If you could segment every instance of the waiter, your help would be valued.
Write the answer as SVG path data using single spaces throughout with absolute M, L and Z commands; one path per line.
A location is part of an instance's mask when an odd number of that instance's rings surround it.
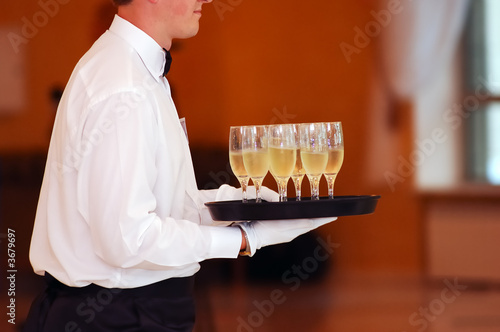
M 75 68 L 66 87 L 59 105 L 52 135 L 30 248 L 30 260 L 36 273 L 45 277 L 48 287 L 33 303 L 24 331 L 30 332 L 105 331 L 191 331 L 194 325 L 193 276 L 200 269 L 199 262 L 211 258 L 235 258 L 239 255 L 252 255 L 263 246 L 286 242 L 335 218 L 241 223 L 228 227 L 214 224 L 204 204 L 208 201 L 235 199 L 241 196 L 238 189 L 225 185 L 215 191 L 198 191 L 186 136 L 177 114 L 165 76 L 170 66 L 170 50 L 173 38 L 189 38 L 197 34 L 203 5 L 212 0 L 112 0 L 119 10 L 110 27 L 81 59 Z M 277 200 L 278 194 L 264 188 L 264 200 Z

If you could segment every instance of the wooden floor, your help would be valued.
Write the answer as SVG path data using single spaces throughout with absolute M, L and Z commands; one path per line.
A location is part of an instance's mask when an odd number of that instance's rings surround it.
M 448 332 L 454 331 L 469 332 L 500 332 L 500 287 L 496 285 L 467 284 L 453 278 L 424 282 L 420 279 L 412 276 L 383 275 L 360 275 L 342 276 L 336 271 L 335 275 L 327 276 L 320 281 L 310 282 L 296 279 L 292 282 L 274 282 L 258 283 L 232 282 L 227 284 L 216 283 L 204 288 L 202 280 L 198 280 L 197 294 L 198 316 L 195 332 L 251 332 L 298 331 L 385 332 L 389 331 L 408 332 L 415 331 Z M 31 301 L 42 285 L 41 281 L 27 273 L 19 274 L 16 284 L 16 325 L 8 324 L 8 317 L 4 313 L 0 323 L 0 330 L 6 332 L 15 332 L 21 326 Z M 6 304 L 8 299 L 4 290 L 1 297 L 2 303 Z
M 259 331 L 263 332 L 278 331 L 331 331 L 354 332 L 365 331 L 376 332 L 399 331 L 435 331 L 443 332 L 454 331 L 473 332 L 500 331 L 500 288 L 494 285 L 480 287 L 476 284 L 468 285 L 452 278 L 423 283 L 419 278 L 406 276 L 384 275 L 358 275 L 354 276 L 333 276 L 321 282 L 301 285 L 295 290 L 286 284 L 262 285 L 235 285 L 231 287 L 213 287 L 207 292 L 212 305 L 213 331 L 223 332 L 236 331 Z

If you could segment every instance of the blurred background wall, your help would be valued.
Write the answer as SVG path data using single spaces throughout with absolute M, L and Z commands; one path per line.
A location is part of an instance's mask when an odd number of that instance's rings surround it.
M 169 79 L 180 116 L 186 116 L 190 142 L 200 187 L 214 187 L 234 180 L 227 168 L 227 152 L 228 130 L 230 125 L 312 122 L 317 121 L 343 121 L 346 145 L 346 158 L 336 186 L 336 195 L 383 194 L 377 214 L 366 217 L 350 217 L 324 229 L 343 245 L 336 262 L 339 269 L 385 269 L 415 272 L 422 268 L 418 202 L 413 192 L 410 179 L 401 184 L 395 194 L 384 182 L 383 173 L 368 176 L 372 167 L 369 143 L 374 110 L 372 88 L 377 67 L 376 57 L 378 37 L 358 41 L 358 30 L 374 19 L 370 12 L 376 9 L 376 2 L 364 1 L 306 3 L 299 1 L 220 1 L 204 6 L 200 33 L 195 38 L 175 42 L 172 50 L 174 60 Z M 24 76 L 25 101 L 22 107 L 6 115 L 0 115 L 0 154 L 8 156 L 44 155 L 47 150 L 55 108 L 53 94 L 64 87 L 76 62 L 107 27 L 112 19 L 114 9 L 107 0 L 90 0 L 85 2 L 53 1 L 1 3 L 0 14 L 2 25 L 11 28 L 21 39 L 11 37 L 18 55 L 25 59 L 21 69 Z M 406 105 L 401 118 L 391 129 L 403 150 L 411 136 L 410 105 Z M 197 156 L 211 155 L 218 150 L 220 159 L 196 164 Z M 276 187 L 269 176 L 264 184 Z M 31 228 L 29 223 L 24 226 L 27 234 Z
M 317 234 L 337 244 L 324 275 L 328 280 L 340 276 L 380 276 L 384 279 L 400 276 L 421 279 L 450 277 L 465 280 L 498 282 L 500 274 L 497 262 L 500 210 L 498 187 L 466 183 L 466 162 L 465 146 L 469 145 L 465 127 L 468 97 L 482 98 L 485 88 L 478 85 L 463 96 L 462 28 L 467 11 L 467 0 L 433 1 L 383 1 L 215 0 L 212 4 L 204 5 L 200 34 L 188 40 L 176 40 L 172 48 L 173 64 L 168 77 L 180 117 L 185 117 L 199 188 L 204 189 L 216 188 L 224 183 L 237 184 L 228 162 L 228 134 L 230 125 L 342 121 L 345 140 L 345 160 L 336 182 L 335 195 L 379 194 L 381 198 L 375 214 L 342 218 L 320 229 Z M 32 274 L 28 258 L 29 243 L 50 135 L 58 99 L 78 60 L 111 23 L 115 10 L 108 0 L 42 0 L 36 1 L 0 2 L 0 142 L 0 240 L 4 243 L 8 227 L 16 231 L 17 268 L 28 303 L 39 288 L 29 278 Z M 263 251 L 259 258 L 272 257 L 270 262 L 240 259 L 232 265 L 207 265 L 208 274 L 235 273 L 237 278 L 274 266 L 282 259 L 276 279 L 292 264 L 285 257 L 307 255 L 308 245 L 317 246 L 314 238 L 313 243 L 303 240 L 274 251 Z M 277 189 L 269 174 L 263 184 Z M 415 308 L 413 304 L 403 314 L 404 321 Z M 25 306 L 18 309 L 20 319 L 28 311 Z M 308 181 L 304 180 L 304 194 L 308 196 Z M 326 194 L 326 182 L 321 183 L 322 196 Z M 295 194 L 289 184 L 289 196 Z
M 397 22 L 404 21 L 411 10 L 410 2 L 354 0 L 350 1 L 248 0 L 215 0 L 212 4 L 204 6 L 200 34 L 188 40 L 175 41 L 172 49 L 173 65 L 168 76 L 180 117 L 186 117 L 189 137 L 199 188 L 215 188 L 224 183 L 237 183 L 229 168 L 227 150 L 229 126 L 233 125 L 335 121 L 342 121 L 345 140 L 345 160 L 336 182 L 336 195 L 378 194 L 382 196 L 374 215 L 345 217 L 320 229 L 319 233 L 340 245 L 331 257 L 332 274 L 364 274 L 425 276 L 429 274 L 458 276 L 464 271 L 462 258 L 468 256 L 465 277 L 498 280 L 499 272 L 492 265 L 498 228 L 498 193 L 497 189 L 460 190 L 463 174 L 461 163 L 462 129 L 449 131 L 444 124 L 435 121 L 435 117 L 449 107 L 456 96 L 449 89 L 459 84 L 457 45 L 444 61 L 431 71 L 439 77 L 424 83 L 423 93 L 417 95 L 396 89 L 405 81 L 387 80 L 388 67 L 403 70 L 405 44 L 396 32 L 413 30 L 398 29 Z M 30 236 L 56 102 L 78 60 L 111 22 L 115 10 L 107 0 L 50 0 L 32 1 L 0 2 L 0 28 L 3 44 L 12 47 L 2 54 L 15 60 L 15 66 L 3 67 L 0 75 L 17 78 L 15 84 L 21 89 L 19 101 L 0 113 L 0 215 L 3 227 L 15 228 L 17 233 L 19 269 L 29 274 L 31 269 L 27 257 Z M 410 158 L 426 152 L 424 143 L 429 136 L 438 141 L 443 133 L 432 134 L 434 128 L 444 128 L 447 138 L 437 147 L 444 153 L 431 153 L 423 163 Z M 5 93 L 9 87 L 8 83 L 1 98 L 7 100 L 16 97 Z M 277 188 L 269 175 L 263 184 Z M 485 233 L 490 235 L 486 248 L 481 244 Z M 428 182 L 445 184 L 437 188 L 427 186 Z M 474 234 L 475 242 L 467 242 L 467 234 Z M 322 195 L 326 194 L 326 183 L 322 180 Z M 483 258 L 479 267 L 475 265 L 479 256 Z M 487 226 L 477 227 L 478 219 Z M 456 227 L 457 212 L 461 223 Z M 399 58 L 390 56 L 400 51 Z M 421 113 L 422 108 L 433 112 Z M 308 182 L 304 181 L 306 196 Z

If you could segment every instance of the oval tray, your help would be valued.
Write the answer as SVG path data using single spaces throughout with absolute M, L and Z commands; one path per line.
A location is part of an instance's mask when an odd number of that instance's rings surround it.
M 380 198 L 380 195 L 352 195 L 350 196 L 335 196 L 333 200 L 326 197 L 321 197 L 320 200 L 311 200 L 307 197 L 298 202 L 294 198 L 290 198 L 285 202 L 268 202 L 256 203 L 254 199 L 246 203 L 239 201 L 224 201 L 205 203 L 212 217 L 216 221 L 240 221 L 263 220 L 292 219 L 308 218 L 331 217 L 361 215 L 373 213 Z

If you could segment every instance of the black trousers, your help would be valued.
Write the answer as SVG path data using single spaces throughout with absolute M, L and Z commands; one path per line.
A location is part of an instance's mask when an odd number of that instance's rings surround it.
M 193 291 L 194 285 L 194 277 L 168 279 L 151 285 L 130 289 L 108 289 L 93 284 L 81 288 L 69 287 L 61 283 L 47 273 L 45 276 L 47 287 L 33 302 L 22 332 L 112 332 L 189 332 L 193 331 L 195 316 L 195 307 Z

